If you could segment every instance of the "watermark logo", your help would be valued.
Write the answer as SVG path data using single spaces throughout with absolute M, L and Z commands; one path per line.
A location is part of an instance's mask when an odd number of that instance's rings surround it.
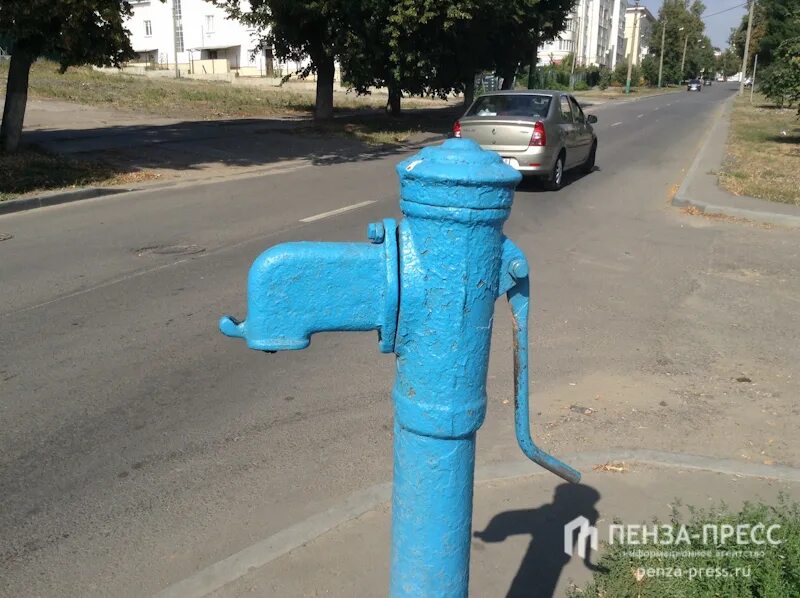
M 592 550 L 598 550 L 598 531 L 596 527 L 590 524 L 589 520 L 585 516 L 580 516 L 567 523 L 564 527 L 564 551 L 567 555 L 572 556 L 575 550 L 574 537 L 575 530 L 578 530 L 577 539 L 577 553 L 579 557 L 586 558 L 587 552 L 587 539 Z
M 652 556 L 691 556 L 696 552 L 698 557 L 712 551 L 719 556 L 726 554 L 733 556 L 756 557 L 763 555 L 759 548 L 766 545 L 778 545 L 782 543 L 779 524 L 766 525 L 762 523 L 733 525 L 729 524 L 706 524 L 699 528 L 690 528 L 685 525 L 657 524 L 650 525 L 634 524 L 609 524 L 607 531 L 608 543 L 635 547 L 629 556 L 645 557 Z M 585 516 L 579 516 L 564 525 L 564 552 L 570 556 L 577 555 L 585 559 L 587 551 L 587 541 L 592 550 L 598 550 L 598 530 Z M 659 548 L 664 547 L 675 548 L 686 547 L 687 551 L 668 554 L 664 550 L 648 551 L 648 547 Z M 577 542 L 573 541 L 577 529 Z M 734 550 L 725 550 L 731 546 Z

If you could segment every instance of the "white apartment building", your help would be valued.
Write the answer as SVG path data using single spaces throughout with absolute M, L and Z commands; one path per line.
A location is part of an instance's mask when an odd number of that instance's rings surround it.
M 280 76 L 274 71 L 281 66 L 274 63 L 270 52 L 262 52 L 253 57 L 253 50 L 258 42 L 257 31 L 237 21 L 229 19 L 224 11 L 203 0 L 168 0 L 164 4 L 159 0 L 132 0 L 133 13 L 124 26 L 130 31 L 131 44 L 139 56 L 126 67 L 131 70 L 165 70 L 174 72 L 176 60 L 181 74 L 210 78 L 224 78 L 236 74 L 246 76 Z
M 633 64 L 637 65 L 641 64 L 642 60 L 649 52 L 649 44 L 653 27 L 656 22 L 656 18 L 652 14 L 646 7 L 642 6 L 636 7 L 628 7 L 625 13 L 625 50 L 624 55 L 626 59 L 632 50 L 633 53 Z
M 558 64 L 571 53 L 575 53 L 577 66 L 605 66 L 613 69 L 623 57 L 625 13 L 627 8 L 627 0 L 579 0 L 568 19 L 566 29 L 552 42 L 542 45 L 539 49 L 538 59 L 539 65 Z

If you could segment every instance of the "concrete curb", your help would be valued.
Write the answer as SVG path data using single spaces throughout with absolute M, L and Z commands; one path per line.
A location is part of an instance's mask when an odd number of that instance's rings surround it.
M 133 189 L 108 187 L 108 188 L 90 187 L 86 188 L 31 197 L 18 199 L 13 199 L 0 202 L 0 215 L 77 201 L 87 199 L 119 194 L 128 192 Z
M 368 488 L 350 496 L 338 505 L 272 535 L 226 558 L 211 565 L 155 594 L 155 598 L 201 598 L 247 574 L 252 570 L 263 566 L 347 522 L 377 508 L 391 499 L 391 483 L 383 483 Z M 584 469 L 614 461 L 639 463 L 675 469 L 683 469 L 800 483 L 800 468 L 776 465 L 772 466 L 702 456 L 634 449 L 629 449 L 581 453 L 565 458 L 572 465 Z M 476 468 L 476 483 L 482 484 L 500 480 L 551 474 L 540 468 L 536 468 L 529 460 L 484 465 Z
M 166 181 L 150 183 L 145 183 L 135 187 L 93 187 L 52 193 L 31 197 L 7 200 L 0 203 L 0 216 L 13 213 L 89 199 L 111 196 L 134 192 L 151 191 L 176 187 L 183 187 L 200 184 L 209 184 L 218 183 L 228 179 L 233 179 L 285 173 L 301 168 L 313 165 L 311 161 L 305 160 L 296 160 L 289 162 L 279 163 L 269 166 L 240 172 L 209 176 L 195 179 Z M 446 140 L 449 135 L 434 135 L 414 144 L 382 145 L 384 151 L 389 150 L 397 154 L 419 150 L 428 145 Z
M 693 207 L 705 215 L 719 215 L 790 227 L 800 227 L 800 216 L 779 213 L 766 210 L 755 210 L 715 204 L 687 196 L 687 189 L 692 180 L 697 174 L 699 166 L 710 146 L 713 131 L 719 126 L 736 97 L 735 94 L 724 103 L 712 126 L 707 133 L 704 140 L 678 190 L 671 202 L 673 206 L 681 208 Z M 763 202 L 766 208 L 769 204 L 767 201 L 754 198 L 744 198 L 756 202 Z

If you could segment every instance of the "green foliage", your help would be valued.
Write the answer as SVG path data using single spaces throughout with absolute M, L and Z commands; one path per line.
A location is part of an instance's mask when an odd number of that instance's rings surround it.
M 0 9 L 0 36 L 13 42 L 7 50 L 23 52 L 34 57 L 45 55 L 55 57 L 63 70 L 74 65 L 91 64 L 99 66 L 118 66 L 135 55 L 129 41 L 129 33 L 124 27 L 124 21 L 131 13 L 131 3 L 125 0 L 3 0 Z
M 663 84 L 676 83 L 690 77 L 699 76 L 702 68 L 708 73 L 713 71 L 714 65 L 713 48 L 709 38 L 704 34 L 705 26 L 701 16 L 705 9 L 703 2 L 696 1 L 689 5 L 681 1 L 669 1 L 662 4 L 657 21 L 652 29 L 649 45 L 651 55 L 659 61 L 661 54 L 662 29 L 665 29 L 664 59 L 662 80 Z M 681 63 L 684 56 L 684 46 L 686 50 L 683 73 L 681 71 Z M 657 71 L 655 78 L 657 84 Z
M 726 78 L 735 74 L 741 69 L 741 58 L 737 56 L 734 50 L 730 48 L 728 48 L 716 59 L 715 70 L 720 73 Z
M 765 550 L 763 558 L 753 558 L 737 553 L 738 546 L 729 544 L 724 552 L 693 540 L 691 545 L 653 547 L 662 555 L 644 559 L 629 556 L 630 547 L 619 543 L 607 546 L 598 564 L 599 571 L 585 589 L 572 590 L 570 598 L 662 598 L 683 596 L 695 598 L 737 597 L 742 598 L 797 597 L 800 589 L 800 505 L 781 498 L 777 507 L 748 503 L 738 513 L 731 513 L 724 505 L 707 511 L 689 508 L 689 521 L 684 524 L 680 511 L 673 514 L 672 522 L 676 527 L 685 524 L 690 535 L 701 538 L 704 524 L 750 525 L 780 525 L 777 535 L 783 543 L 743 546 L 738 552 L 746 550 Z M 669 570 L 673 575 L 649 576 L 635 574 L 643 568 Z M 729 571 L 727 576 L 715 574 L 689 577 L 689 571 L 693 570 Z M 686 552 L 694 550 L 696 554 L 666 555 L 669 551 Z
M 600 71 L 598 83 L 599 89 L 603 90 L 607 89 L 610 85 L 612 80 L 612 71 L 604 66 Z
M 628 66 L 627 61 L 620 61 L 612 73 L 611 82 L 618 85 L 625 86 L 627 81 Z M 639 84 L 640 76 L 639 68 L 633 64 L 631 72 L 631 85 L 636 86 Z
M 642 61 L 641 68 L 641 73 L 643 78 L 647 85 L 654 86 L 658 85 L 658 78 L 659 62 L 657 58 L 651 55 L 646 55 Z
M 574 86 L 574 90 L 577 91 L 586 91 L 590 89 L 590 88 L 589 84 L 585 81 L 581 80 L 582 81 L 577 81 Z
M 511 81 L 520 64 L 528 64 L 539 43 L 553 39 L 564 28 L 566 16 L 576 0 L 316 0 L 312 2 L 298 2 L 294 0 L 249 0 L 251 11 L 242 10 L 239 0 L 207 0 L 226 9 L 231 16 L 255 26 L 265 33 L 261 46 L 273 46 L 277 58 L 297 60 L 307 56 L 311 58 L 310 72 L 316 69 L 317 56 L 332 57 L 339 61 L 346 79 L 358 93 L 368 93 L 371 87 L 387 86 L 411 94 L 445 96 L 453 91 L 462 91 L 478 72 L 494 72 Z
M 779 48 L 784 41 L 800 36 L 800 2 L 796 0 L 759 0 L 754 9 L 753 24 L 751 35 L 751 42 L 747 65 L 752 65 L 755 54 L 759 55 L 759 67 L 769 65 L 779 58 Z M 743 57 L 747 27 L 748 15 L 745 13 L 738 28 L 733 31 L 730 40 L 731 46 L 735 48 L 740 64 Z
M 758 83 L 759 90 L 779 106 L 800 103 L 800 37 L 787 40 L 775 52 L 776 59 L 768 68 Z M 800 105 L 798 105 L 798 114 L 800 114 Z

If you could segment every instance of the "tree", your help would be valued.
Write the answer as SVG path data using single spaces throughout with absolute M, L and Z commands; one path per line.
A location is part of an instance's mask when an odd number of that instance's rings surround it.
M 774 61 L 768 68 L 759 86 L 760 90 L 770 99 L 775 102 L 778 106 L 798 104 L 798 113 L 800 117 L 800 36 L 786 40 L 776 49 Z
M 0 148 L 7 152 L 14 152 L 19 146 L 27 101 L 30 69 L 33 63 L 40 55 L 55 56 L 60 64 L 62 72 L 72 65 L 92 64 L 99 66 L 119 66 L 134 55 L 124 23 L 125 18 L 131 15 L 131 6 L 128 0 L 2 0 L 0 7 L 0 35 L 11 40 L 11 54 L 2 124 L 0 128 Z
M 649 54 L 643 58 L 641 65 L 641 74 L 647 84 L 651 86 L 657 85 L 658 81 L 658 74 L 659 64 L 657 58 Z
M 536 39 L 549 39 L 560 31 L 573 0 L 354 0 L 349 9 L 358 13 L 348 18 L 350 32 L 339 56 L 348 80 L 359 93 L 367 93 L 370 87 L 386 85 L 389 89 L 391 113 L 399 112 L 400 93 L 446 97 L 450 92 L 463 92 L 465 102 L 472 102 L 475 76 L 479 72 L 494 71 L 503 78 L 505 88 L 510 88 L 520 63 L 526 62 L 538 45 Z
M 697 0 L 690 5 L 682 0 L 664 0 L 657 20 L 652 29 L 649 46 L 650 52 L 656 59 L 660 59 L 661 49 L 662 29 L 666 29 L 664 55 L 663 80 L 668 83 L 678 82 L 687 76 L 695 76 L 708 60 L 709 53 L 712 59 L 709 67 L 713 66 L 713 51 L 709 39 L 703 35 L 705 27 L 701 16 L 705 10 L 705 5 Z M 687 50 L 683 73 L 681 71 L 684 46 Z
M 309 57 L 310 63 L 298 73 L 303 78 L 314 72 L 317 76 L 315 110 L 315 119 L 327 119 L 333 117 L 333 91 L 335 75 L 335 65 L 347 27 L 346 19 L 347 9 L 353 3 L 347 0 L 319 0 L 307 1 L 285 0 L 247 0 L 250 10 L 242 9 L 240 0 L 207 0 L 226 11 L 230 17 L 257 28 L 262 35 L 256 50 L 272 48 L 275 56 L 283 60 L 302 61 Z
M 728 48 L 717 58 L 715 68 L 717 72 L 721 73 L 725 80 L 738 72 L 741 66 L 741 60 L 732 48 Z
M 767 67 L 775 60 L 779 48 L 784 41 L 800 36 L 800 0 L 759 0 L 755 6 L 748 64 L 751 64 L 756 53 L 759 57 L 759 67 Z M 744 15 L 738 28 L 733 30 L 730 42 L 735 48 L 741 62 L 743 57 L 747 25 L 747 15 Z

